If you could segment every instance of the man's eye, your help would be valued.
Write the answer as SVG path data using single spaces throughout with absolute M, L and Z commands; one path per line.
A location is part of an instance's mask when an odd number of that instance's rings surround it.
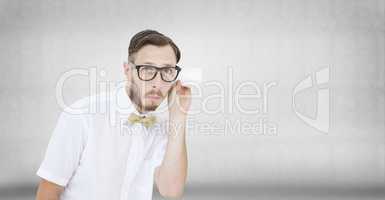
M 166 74 L 172 74 L 173 72 L 172 68 L 167 68 L 163 70 Z
M 153 67 L 148 66 L 144 66 L 140 69 L 145 72 L 150 72 L 155 71 Z

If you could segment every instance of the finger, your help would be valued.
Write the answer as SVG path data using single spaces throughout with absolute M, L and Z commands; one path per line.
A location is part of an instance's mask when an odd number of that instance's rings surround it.
M 189 88 L 185 88 L 185 89 L 182 96 L 186 98 L 189 98 L 191 95 L 191 89 Z
M 192 89 L 188 86 L 181 85 L 181 90 L 186 91 L 188 91 Z
M 181 91 L 181 83 L 179 79 L 176 83 L 175 88 L 176 86 L 176 93 L 179 95 Z
M 170 90 L 169 91 L 168 98 L 168 102 L 171 106 L 175 101 L 175 97 L 177 92 L 176 89 L 176 81 L 172 86 Z
M 177 82 L 173 83 L 170 89 L 170 92 L 174 92 L 176 90 L 176 86 Z
M 191 88 L 189 87 L 185 87 L 186 92 L 188 95 L 191 94 Z

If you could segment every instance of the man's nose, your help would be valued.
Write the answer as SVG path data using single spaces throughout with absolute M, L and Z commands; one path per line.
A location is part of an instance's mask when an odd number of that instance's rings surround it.
M 156 74 L 156 75 L 152 81 L 151 79 L 151 85 L 153 88 L 160 87 L 161 83 L 162 85 L 163 80 L 162 80 L 160 72 L 159 72 L 157 73 Z

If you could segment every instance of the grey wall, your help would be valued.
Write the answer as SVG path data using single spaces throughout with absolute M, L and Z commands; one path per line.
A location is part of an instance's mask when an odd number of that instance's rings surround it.
M 192 116 L 190 123 L 197 124 L 209 123 L 221 128 L 226 120 L 230 122 L 265 119 L 277 127 L 276 134 L 261 134 L 247 135 L 242 132 L 218 130 L 208 134 L 190 128 L 188 137 L 189 159 L 189 183 L 226 184 L 343 185 L 383 187 L 385 178 L 384 95 L 385 41 L 385 2 L 381 0 L 336 0 L 318 1 L 314 0 L 230 1 L 132 1 L 69 1 L 39 1 L 0 0 L 0 9 L 0 186 L 36 183 L 35 173 L 42 159 L 50 135 L 55 125 L 60 109 L 56 102 L 55 91 L 56 82 L 64 72 L 74 68 L 96 67 L 107 74 L 99 80 L 119 80 L 123 78 L 121 67 L 129 39 L 134 33 L 146 28 L 156 29 L 171 36 L 182 50 L 181 66 L 201 68 L 203 77 L 201 84 L 203 97 L 194 99 L 192 108 L 201 109 L 203 104 L 212 109 L 220 103 L 218 98 L 204 103 L 204 97 L 218 93 L 218 88 L 204 84 L 211 81 L 217 81 L 224 85 L 224 110 L 214 114 L 202 113 Z M 324 86 L 330 88 L 330 126 L 327 134 L 308 125 L 296 115 L 292 105 L 293 89 L 301 80 L 325 67 L 329 67 L 330 81 Z M 260 87 L 265 82 L 277 82 L 268 92 L 268 113 L 246 114 L 235 109 L 230 113 L 229 106 L 235 103 L 230 101 L 229 68 L 232 69 L 233 92 L 244 81 L 255 81 Z M 64 86 L 64 94 L 68 103 L 88 94 L 88 83 L 86 77 L 74 77 Z M 298 112 L 314 115 L 317 96 L 317 88 L 305 91 L 297 96 Z M 241 105 L 251 107 L 261 105 L 261 98 L 245 100 Z M 244 89 L 249 93 L 255 93 L 255 88 Z

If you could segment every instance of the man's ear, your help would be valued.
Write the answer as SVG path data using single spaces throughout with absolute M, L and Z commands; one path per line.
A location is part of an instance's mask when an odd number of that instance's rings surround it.
M 130 64 L 131 63 L 125 62 L 123 64 L 124 73 L 126 77 L 126 79 L 130 81 L 132 78 L 132 68 Z
M 124 62 L 123 65 L 124 72 L 127 76 L 127 74 L 130 70 L 130 66 L 128 62 Z

